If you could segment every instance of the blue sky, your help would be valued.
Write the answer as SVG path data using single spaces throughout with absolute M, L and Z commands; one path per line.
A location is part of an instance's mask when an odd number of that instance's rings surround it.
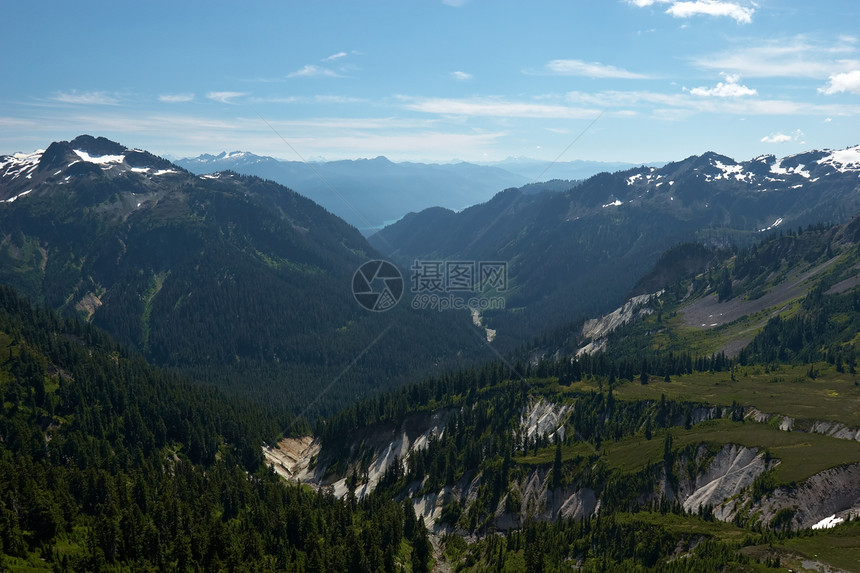
M 766 153 L 782 156 L 813 148 L 843 148 L 860 142 L 860 5 L 856 1 L 732 0 L 600 0 L 527 3 L 483 0 L 384 2 L 82 2 L 6 3 L 3 9 L 4 30 L 0 40 L 5 78 L 0 86 L 0 154 L 31 150 L 87 132 L 173 158 L 240 149 L 287 159 L 343 159 L 384 155 L 396 161 L 499 161 L 509 156 L 639 162 L 674 160 L 711 150 L 742 160 Z

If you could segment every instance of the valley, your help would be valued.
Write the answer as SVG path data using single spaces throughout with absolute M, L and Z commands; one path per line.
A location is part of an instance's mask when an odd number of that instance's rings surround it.
M 854 521 L 860 516 L 860 407 L 855 348 L 860 330 L 860 218 L 805 224 L 823 213 L 850 213 L 858 199 L 852 154 L 821 151 L 787 159 L 761 158 L 741 164 L 711 153 L 679 162 L 594 176 L 566 190 L 507 190 L 459 213 L 438 209 L 412 214 L 366 241 L 359 231 L 285 186 L 228 171 L 198 176 L 153 155 L 101 138 L 82 136 L 35 153 L 0 159 L 0 279 L 12 287 L 0 292 L 0 390 L 3 396 L 0 471 L 15 485 L 0 499 L 3 565 L 15 570 L 87 570 L 125 567 L 227 570 L 233 563 L 277 570 L 349 570 L 371 560 L 387 570 L 642 570 L 766 570 L 778 562 L 797 568 L 846 567 L 860 543 Z M 350 292 L 358 266 L 384 257 L 384 242 L 394 245 L 404 291 L 417 261 L 506 261 L 502 310 L 422 311 L 407 299 L 383 312 L 364 311 Z M 764 225 L 778 207 L 783 221 Z M 795 177 L 810 185 L 798 196 Z
M 741 0 L 314 2 L 8 2 L 3 5 L 3 79 L 0 90 L 0 573 L 860 573 L 860 12 L 855 3 Z

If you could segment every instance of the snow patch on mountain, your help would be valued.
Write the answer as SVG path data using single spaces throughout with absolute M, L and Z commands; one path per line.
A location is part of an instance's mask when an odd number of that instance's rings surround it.
M 781 218 L 776 219 L 771 225 L 765 228 L 758 230 L 761 232 L 765 232 L 779 226 L 783 222 L 783 218 L 779 217 Z
M 33 190 L 29 189 L 17 195 L 5 200 L 0 200 L 0 202 L 5 203 L 11 203 L 15 201 L 19 198 L 28 194 Z
M 844 521 L 844 518 L 838 517 L 834 514 L 821 520 L 812 526 L 811 529 L 815 530 L 822 529 L 826 529 L 834 527 Z
M 823 165 L 828 165 L 842 173 L 860 170 L 860 145 L 842 150 L 832 151 L 826 156 L 818 160 L 817 163 Z
M 784 158 L 779 160 L 778 160 L 771 166 L 770 171 L 777 175 L 799 175 L 807 179 L 811 178 L 811 173 L 803 168 L 806 166 L 802 163 L 792 167 L 783 167 L 782 165 L 785 160 L 790 158 Z M 776 180 L 780 182 L 785 180 Z
M 94 156 L 85 151 L 74 149 L 74 153 L 78 155 L 83 161 L 101 165 L 109 165 L 125 162 L 125 155 L 110 155 Z
M 5 177 L 14 178 L 26 174 L 30 174 L 36 169 L 44 151 L 40 149 L 32 153 L 27 154 L 23 153 L 16 153 L 10 156 L 0 157 L 0 177 Z
M 721 178 L 729 180 L 730 176 L 734 176 L 738 180 L 742 181 L 745 177 L 743 170 L 743 166 L 739 164 L 729 165 L 725 164 L 718 160 L 715 160 L 713 164 L 724 173 L 720 176 L 716 177 L 717 179 Z

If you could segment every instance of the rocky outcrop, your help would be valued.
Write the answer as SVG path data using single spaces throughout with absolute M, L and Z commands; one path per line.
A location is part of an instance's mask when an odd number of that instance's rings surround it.
M 853 464 L 825 470 L 811 477 L 795 487 L 781 486 L 761 501 L 752 504 L 750 514 L 757 514 L 762 525 L 768 525 L 780 510 L 789 508 L 793 513 L 790 525 L 793 529 L 809 528 L 829 517 L 843 517 L 860 513 L 860 464 Z
M 357 486 L 355 493 L 359 498 L 374 490 L 381 477 L 394 462 L 405 464 L 409 451 L 424 449 L 433 436 L 441 437 L 451 414 L 451 410 L 442 410 L 429 414 L 408 414 L 399 426 L 384 425 L 362 430 L 352 436 L 345 452 L 340 452 L 355 469 L 362 469 L 363 480 Z M 306 436 L 300 439 L 302 444 L 307 443 L 305 450 L 293 439 L 282 440 L 275 448 L 264 447 L 263 451 L 268 464 L 278 473 L 287 479 L 316 487 L 332 487 L 336 496 L 341 497 L 347 493 L 346 475 L 332 476 L 329 470 L 336 461 L 331 453 L 322 450 L 319 441 Z
M 660 291 L 655 293 L 636 296 L 631 298 L 622 306 L 598 319 L 589 319 L 584 323 L 581 335 L 584 340 L 590 341 L 578 350 L 577 355 L 588 353 L 592 354 L 605 349 L 606 345 L 606 337 L 617 328 L 637 319 L 647 316 L 653 313 L 652 309 L 644 306 L 654 297 L 658 298 L 665 291 Z
M 685 512 L 696 512 L 701 507 L 710 506 L 714 508 L 715 516 L 719 519 L 726 519 L 731 509 L 723 506 L 724 502 L 740 493 L 752 484 L 756 477 L 774 466 L 776 462 L 768 459 L 757 449 L 731 444 L 727 444 L 716 454 L 703 473 L 696 476 L 695 480 L 689 480 L 681 484 L 679 497 Z
M 546 436 L 551 439 L 557 436 L 563 440 L 565 436 L 564 424 L 568 414 L 572 408 L 566 404 L 560 404 L 547 401 L 542 398 L 532 402 L 523 410 L 520 423 L 522 434 L 532 440 L 537 436 Z

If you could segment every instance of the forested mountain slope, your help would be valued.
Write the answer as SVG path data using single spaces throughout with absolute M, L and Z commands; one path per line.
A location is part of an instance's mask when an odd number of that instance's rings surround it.
M 0 158 L 0 280 L 60 312 L 79 315 L 101 326 L 157 364 L 178 368 L 201 380 L 212 381 L 265 403 L 299 410 L 318 397 L 316 413 L 343 406 L 354 398 L 466 360 L 482 360 L 484 346 L 467 313 L 416 312 L 405 303 L 385 313 L 369 313 L 355 302 L 351 291 L 353 275 L 362 263 L 379 257 L 357 230 L 304 197 L 275 183 L 227 172 L 199 177 L 143 151 L 129 149 L 104 139 L 82 136 L 72 141 L 51 144 L 44 152 Z M 323 395 L 320 390 L 333 380 L 338 383 Z
M 427 570 L 430 549 L 425 532 L 400 503 L 371 497 L 359 504 L 283 483 L 264 468 L 258 445 L 291 421 L 271 419 L 264 410 L 150 366 L 92 326 L 32 307 L 6 287 L 0 287 L 0 484 L 0 571 L 29 571 L 344 571 L 368 561 L 378 564 L 378 570 L 396 572 L 402 564 L 411 564 L 413 571 Z
M 860 395 L 856 351 L 860 329 L 860 282 L 858 278 L 860 217 L 840 226 L 820 225 L 774 235 L 746 249 L 712 249 L 690 244 L 668 250 L 633 292 L 657 288 L 600 329 L 597 320 L 573 334 L 571 346 L 548 344 L 541 352 L 439 377 L 355 405 L 317 427 L 313 438 L 283 440 L 276 448 L 264 448 L 267 463 L 287 479 L 334 489 L 335 494 L 408 496 L 430 530 L 442 540 L 446 559 L 461 571 L 484 571 L 499 567 L 557 570 L 708 570 L 720 567 L 745 571 L 780 563 L 796 568 L 829 565 L 848 569 L 860 532 L 851 520 L 860 514 Z M 685 312 L 701 312 L 703 303 L 717 309 L 711 323 L 686 325 Z M 728 354 L 721 346 L 741 340 L 745 343 Z M 758 301 L 766 307 L 749 311 L 745 305 Z M 602 333 L 602 339 L 585 337 L 586 331 Z

